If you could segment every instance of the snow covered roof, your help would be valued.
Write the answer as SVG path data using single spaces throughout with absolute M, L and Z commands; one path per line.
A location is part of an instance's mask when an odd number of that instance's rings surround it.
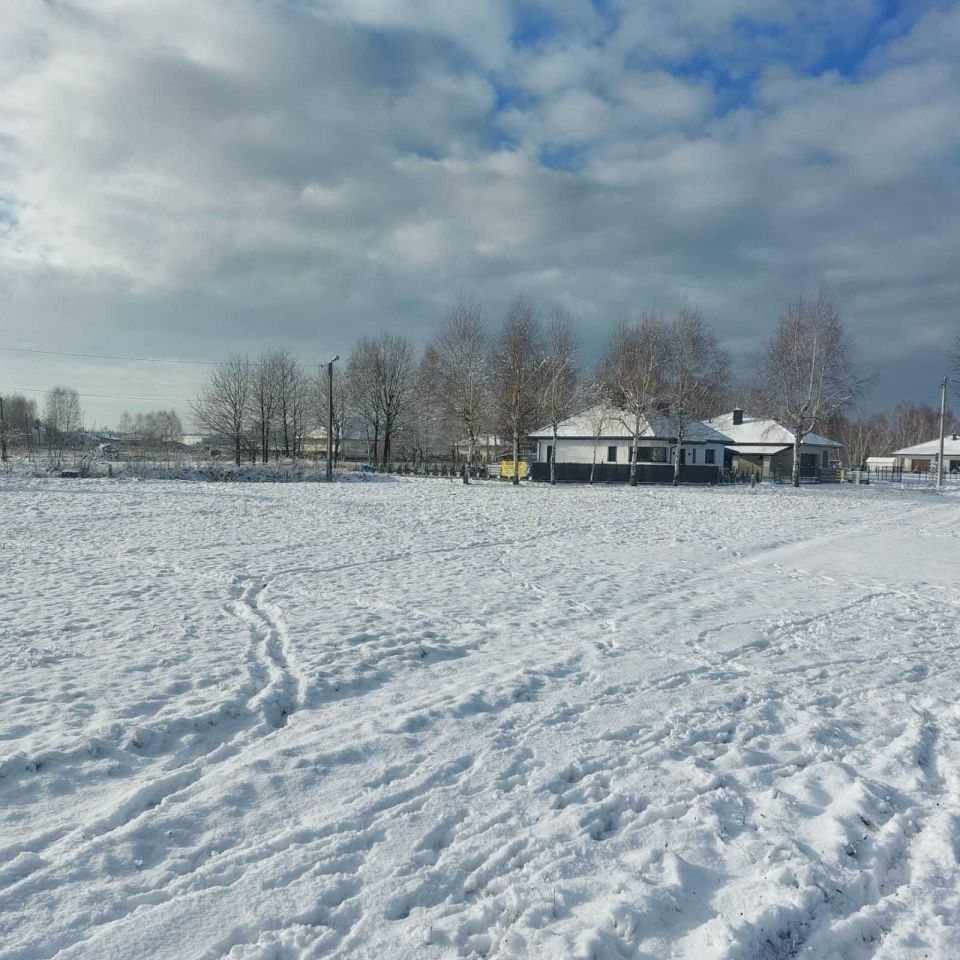
M 790 448 L 791 444 L 775 445 L 766 445 L 747 444 L 743 445 L 728 445 L 727 448 L 737 453 L 757 455 L 773 455 Z
M 939 438 L 921 444 L 895 451 L 893 455 L 903 457 L 936 457 L 939 453 Z M 960 456 L 960 437 L 956 435 L 947 435 L 944 439 L 944 455 L 953 457 Z
M 709 426 L 727 435 L 737 444 L 779 444 L 792 445 L 794 441 L 794 434 L 775 420 L 743 416 L 742 424 L 734 424 L 734 413 L 730 412 L 706 421 Z M 802 440 L 804 445 L 835 447 L 840 448 L 841 444 L 815 433 L 807 433 Z
M 596 405 L 568 418 L 560 423 L 557 434 L 558 438 L 592 438 L 597 435 L 597 425 L 602 417 L 603 423 L 600 438 L 632 439 L 631 416 L 627 411 L 604 405 Z M 700 421 L 694 421 L 686 428 L 685 441 L 693 442 L 726 444 L 731 440 L 728 436 Z M 641 438 L 673 439 L 675 432 L 666 417 L 654 415 L 642 419 Z M 529 434 L 531 439 L 553 439 L 553 426 L 547 425 Z

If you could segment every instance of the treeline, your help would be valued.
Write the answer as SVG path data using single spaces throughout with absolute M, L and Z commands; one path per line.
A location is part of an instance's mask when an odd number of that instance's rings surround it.
M 360 424 L 369 459 L 385 465 L 395 458 L 417 461 L 464 445 L 470 462 L 482 439 L 493 434 L 510 446 L 516 463 L 533 428 L 549 424 L 555 435 L 560 422 L 584 407 L 614 407 L 635 443 L 630 482 L 635 482 L 639 442 L 651 417 L 662 417 L 679 448 L 692 422 L 721 412 L 732 396 L 729 358 L 720 346 L 715 332 L 696 306 L 686 305 L 668 315 L 652 309 L 619 324 L 610 335 L 607 351 L 595 371 L 583 371 L 571 318 L 562 307 L 554 307 L 542 321 L 531 298 L 519 292 L 498 324 L 489 325 L 480 301 L 461 295 L 421 353 L 404 336 L 388 333 L 357 341 L 346 361 L 334 366 L 330 413 L 326 370 L 306 371 L 288 351 L 272 351 L 255 358 L 235 354 L 212 372 L 191 410 L 200 428 L 230 439 L 236 461 L 300 456 L 310 430 L 324 437 L 328 417 L 333 417 L 332 452 L 339 461 L 350 422 Z M 757 376 L 748 388 L 755 404 L 791 428 L 799 439 L 852 404 L 863 386 L 854 373 L 850 344 L 833 301 L 822 291 L 814 298 L 791 301 L 757 360 Z
M 893 451 L 910 447 L 929 441 L 939 436 L 940 424 L 940 410 L 926 404 L 915 404 L 911 402 L 902 402 L 891 412 L 883 412 L 863 417 L 852 417 L 841 415 L 833 419 L 825 432 L 844 445 L 846 463 L 851 467 L 863 467 L 868 457 L 889 455 Z M 944 417 L 945 434 L 949 436 L 960 432 L 960 419 L 948 408 Z
M 135 441 L 141 444 L 164 449 L 168 448 L 180 442 L 184 432 L 182 422 L 175 410 L 164 410 L 152 411 L 145 413 L 139 412 L 133 415 L 125 410 L 120 419 L 117 432 L 126 441 Z
M 83 445 L 83 414 L 77 390 L 65 387 L 54 387 L 45 394 L 42 410 L 36 401 L 19 394 L 6 395 L 0 399 L 0 458 L 6 461 L 9 449 L 24 449 L 30 454 L 45 452 L 52 461 L 59 462 L 67 449 L 80 449 Z

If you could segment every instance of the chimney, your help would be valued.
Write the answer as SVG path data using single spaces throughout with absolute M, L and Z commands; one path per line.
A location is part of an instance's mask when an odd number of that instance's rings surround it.
M 743 410 L 738 407 L 733 409 L 732 415 L 733 419 L 732 420 L 733 425 L 741 425 L 743 421 Z

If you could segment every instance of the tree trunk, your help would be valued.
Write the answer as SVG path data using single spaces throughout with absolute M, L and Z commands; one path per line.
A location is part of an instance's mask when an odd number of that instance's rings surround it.
M 672 485 L 676 486 L 679 485 L 680 479 L 681 458 L 683 437 L 682 431 L 680 431 L 678 435 L 674 468 L 674 472 L 672 481 Z
M 514 431 L 513 440 L 513 474 L 512 481 L 513 485 L 519 485 L 519 435 Z
M 594 475 L 596 463 L 597 443 L 595 442 L 593 446 L 593 453 L 591 466 L 589 483 L 592 485 L 594 482 Z
M 555 486 L 555 468 L 557 444 L 557 424 L 556 421 L 553 425 L 553 444 L 551 448 L 549 468 L 550 468 L 550 484 Z
M 384 425 L 384 435 L 382 457 L 381 464 L 384 471 L 387 469 L 387 464 L 391 454 L 391 440 L 392 424 L 387 420 Z
M 800 477 L 800 451 L 802 439 L 802 435 L 799 426 L 795 430 L 793 465 L 792 470 L 792 482 L 794 487 L 799 488 L 801 484 Z
M 241 464 L 241 439 L 239 434 L 237 434 L 234 439 L 235 441 L 235 464 L 238 468 Z
M 630 460 L 629 483 L 632 487 L 637 485 L 636 470 L 638 455 L 639 442 L 640 420 L 639 415 L 635 419 L 635 428 L 633 432 L 633 443 L 632 454 Z

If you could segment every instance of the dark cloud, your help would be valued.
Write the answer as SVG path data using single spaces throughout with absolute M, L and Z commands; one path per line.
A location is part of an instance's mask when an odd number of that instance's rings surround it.
M 612 323 L 652 301 L 667 309 L 685 298 L 700 303 L 740 358 L 758 345 L 788 297 L 824 282 L 839 298 L 865 368 L 879 373 L 873 404 L 932 395 L 957 325 L 960 116 L 960 9 L 954 5 L 758 1 L 626 4 L 346 0 L 298 4 L 244 0 L 104 0 L 42 5 L 15 0 L 0 30 L 0 343 L 92 352 L 212 357 L 282 342 L 312 361 L 345 349 L 356 336 L 390 326 L 423 341 L 461 287 L 480 295 L 494 320 L 520 286 L 545 306 L 563 301 L 578 318 L 588 359 L 596 359 Z M 189 396 L 196 390 L 197 369 L 62 362 L 0 352 L 0 383 L 41 386 L 70 381 L 89 393 Z M 92 419 L 112 419 L 123 404 L 90 401 Z

